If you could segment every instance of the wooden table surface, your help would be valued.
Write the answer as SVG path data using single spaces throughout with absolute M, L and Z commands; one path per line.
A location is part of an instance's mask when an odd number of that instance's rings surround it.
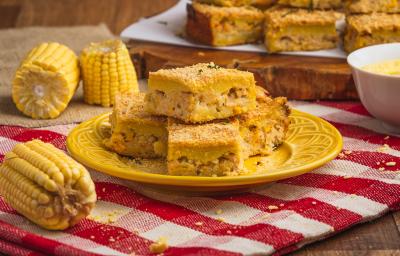
M 68 26 L 88 24 L 98 24 L 103 21 L 115 34 L 119 34 L 123 28 L 139 19 L 141 17 L 147 17 L 163 11 L 173 5 L 178 0 L 51 0 L 0 0 L 0 28 L 5 28 L 29 26 Z M 315 256 L 352 255 L 400 255 L 400 212 L 386 215 L 372 222 L 359 225 L 332 237 L 316 243 L 307 246 L 292 254 L 298 256 L 311 255 Z

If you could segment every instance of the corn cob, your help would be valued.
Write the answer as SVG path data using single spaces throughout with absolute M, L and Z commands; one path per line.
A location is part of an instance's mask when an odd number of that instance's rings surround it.
M 82 51 L 80 58 L 83 78 L 84 98 L 85 102 L 89 104 L 98 104 L 107 107 L 114 105 L 114 99 L 117 92 L 133 91 L 138 92 L 138 84 L 135 70 L 126 47 L 122 41 L 118 40 L 108 40 L 98 43 L 92 43 Z
M 36 119 L 44 119 L 55 118 L 61 114 L 67 106 L 76 90 L 79 83 L 79 66 L 78 59 L 74 52 L 64 45 L 52 42 L 53 43 L 42 43 L 30 51 L 17 70 L 14 78 L 12 90 L 12 97 L 14 102 L 19 110 L 26 115 Z
M 18 144 L 10 152 L 6 153 L 4 162 L 0 166 L 0 194 L 4 197 L 5 201 L 9 204 L 17 211 L 33 222 L 44 228 L 51 230 L 62 230 L 74 225 L 80 220 L 88 215 L 96 202 L 96 196 L 95 187 L 88 171 L 81 165 L 52 145 L 38 140 L 33 140 L 29 142 Z

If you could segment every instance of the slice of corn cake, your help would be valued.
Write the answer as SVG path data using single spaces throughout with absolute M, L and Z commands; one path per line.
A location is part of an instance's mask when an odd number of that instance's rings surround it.
M 196 123 L 209 121 L 228 117 L 244 113 L 255 108 L 255 82 L 254 75 L 249 72 L 222 68 L 212 63 L 202 63 L 187 67 L 165 70 L 159 70 L 156 72 L 150 72 L 148 86 L 149 90 L 145 99 L 145 108 L 150 114 L 159 115 L 164 115 L 177 118 L 187 123 Z
M 231 176 L 241 174 L 243 167 L 243 160 L 241 144 L 241 139 L 237 125 L 233 122 L 215 123 L 209 123 L 200 125 L 184 124 L 174 118 L 168 118 L 168 154 L 167 158 L 168 174 L 173 175 L 202 176 Z
M 246 6 L 251 4 L 252 0 L 193 0 L 194 3 L 199 3 L 213 5 L 217 6 L 230 7 Z
M 243 153 L 245 157 L 257 155 L 261 155 L 263 156 L 270 155 L 273 151 L 276 148 L 284 141 L 290 123 L 289 119 L 290 109 L 287 103 L 287 99 L 283 97 L 271 98 L 268 93 L 262 88 L 257 86 L 257 102 L 256 109 L 244 114 L 234 117 L 233 120 L 237 120 L 239 123 L 240 134 L 243 139 Z
M 339 40 L 339 36 L 336 30 L 336 22 L 342 15 L 337 12 L 333 11 L 311 10 L 294 8 L 274 7 L 269 9 L 265 13 L 265 44 L 268 52 L 297 51 L 309 51 L 334 48 L 337 47 Z
M 223 46 L 249 43 L 258 41 L 262 39 L 262 34 L 264 17 L 263 12 L 251 6 L 239 7 L 221 7 L 193 2 L 195 3 L 187 5 L 187 12 L 186 35 L 194 41 L 204 44 L 216 46 Z
M 337 9 L 341 7 L 342 5 L 342 0 L 278 0 L 278 4 L 281 5 L 300 8 L 306 8 L 311 10 L 314 9 Z
M 371 14 L 351 15 L 346 17 L 346 29 L 344 39 L 344 50 L 349 53 L 355 50 L 366 46 L 384 43 L 400 42 L 400 14 L 372 13 Z
M 266 8 L 270 6 L 276 2 L 276 0 L 195 0 L 192 2 L 197 2 L 199 3 L 215 5 L 217 6 L 230 7 L 248 6 L 250 5 L 254 6 L 258 8 Z
M 114 108 L 110 117 L 111 129 L 111 137 L 104 140 L 104 143 L 106 147 L 115 152 L 123 155 L 135 157 L 151 158 L 164 157 L 166 156 L 167 130 L 166 131 L 167 120 L 163 117 L 151 116 L 144 111 L 144 93 L 140 93 L 128 92 L 129 93 L 117 94 L 116 96 Z
M 399 13 L 400 11 L 400 0 L 345 0 L 345 12 L 349 14 L 365 14 L 374 12 L 395 13 Z

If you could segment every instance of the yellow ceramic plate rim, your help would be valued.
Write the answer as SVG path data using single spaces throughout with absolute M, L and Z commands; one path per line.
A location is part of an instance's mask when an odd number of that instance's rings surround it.
M 327 154 L 323 157 L 310 163 L 276 172 L 241 176 L 213 177 L 183 176 L 176 176 L 160 174 L 147 173 L 133 168 L 129 171 L 115 167 L 102 166 L 101 163 L 85 158 L 75 151 L 72 140 L 76 132 L 80 130 L 80 128 L 84 126 L 86 122 L 90 122 L 110 114 L 108 113 L 104 114 L 92 118 L 87 121 L 80 124 L 73 129 L 69 134 L 67 138 L 67 148 L 70 155 L 81 163 L 93 169 L 110 175 L 129 180 L 153 184 L 196 187 L 204 187 L 237 186 L 253 184 L 257 184 L 275 181 L 303 174 L 319 167 L 335 158 L 341 151 L 343 144 L 342 136 L 336 128 L 328 122 L 316 116 L 297 110 L 292 110 L 292 115 L 300 114 L 318 123 L 325 124 L 334 134 L 335 139 L 337 143 L 335 147 Z

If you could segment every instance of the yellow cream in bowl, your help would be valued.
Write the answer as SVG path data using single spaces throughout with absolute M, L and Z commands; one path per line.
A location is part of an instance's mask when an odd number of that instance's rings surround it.
M 361 68 L 363 69 L 363 70 L 374 73 L 389 75 L 400 75 L 400 59 L 395 59 L 397 60 L 392 60 L 375 63 L 367 65 Z

